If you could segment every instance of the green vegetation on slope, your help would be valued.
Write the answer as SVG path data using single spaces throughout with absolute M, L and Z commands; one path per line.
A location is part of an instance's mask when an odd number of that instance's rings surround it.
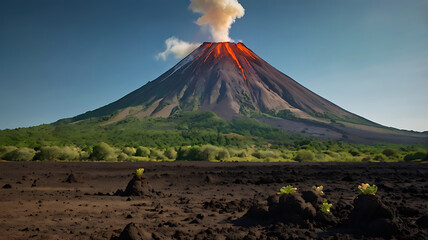
M 102 125 L 108 118 L 94 118 L 72 123 L 67 120 L 61 120 L 56 123 L 34 127 L 0 131 L 0 159 L 16 161 L 45 160 L 141 161 L 154 160 L 237 161 L 402 161 L 427 160 L 427 147 L 390 145 L 378 145 L 374 146 L 353 144 L 335 141 L 322 141 L 289 134 L 277 128 L 261 123 L 254 119 L 246 118 L 224 121 L 211 112 L 183 112 L 167 118 L 158 118 L 148 117 L 140 119 L 128 118 L 118 122 L 107 125 Z

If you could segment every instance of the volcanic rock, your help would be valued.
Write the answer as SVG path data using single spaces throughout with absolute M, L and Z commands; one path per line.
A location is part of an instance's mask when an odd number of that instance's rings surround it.
M 71 174 L 69 174 L 67 178 L 64 182 L 69 183 L 75 183 L 79 182 L 80 178 L 79 180 L 72 172 Z
M 115 195 L 128 196 L 151 196 L 153 192 L 153 188 L 151 186 L 148 182 L 147 178 L 143 175 L 139 176 L 134 176 L 131 180 L 127 185 L 125 191 L 118 190 Z
M 384 237 L 388 237 L 399 233 L 399 229 L 397 221 L 398 220 L 393 210 L 389 207 L 384 204 L 377 195 L 368 194 L 366 195 L 361 194 L 356 198 L 354 200 L 354 208 L 350 214 L 348 223 L 350 227 L 362 230 L 367 234 L 373 236 Z
M 124 229 L 120 235 L 119 238 L 116 239 L 120 240 L 152 240 L 152 234 L 140 228 L 134 223 L 129 223 Z
M 302 197 L 305 201 L 310 203 L 312 204 L 314 208 L 318 208 L 319 205 L 323 203 L 323 201 L 322 196 L 318 193 L 312 190 L 310 191 L 306 191 L 302 192 Z

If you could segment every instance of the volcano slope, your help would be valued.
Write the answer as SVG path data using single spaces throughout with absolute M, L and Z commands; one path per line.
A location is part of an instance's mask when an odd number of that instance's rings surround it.
M 213 43 L 206 42 L 172 68 L 155 80 L 134 91 L 120 99 L 96 110 L 87 112 L 65 121 L 69 123 L 96 117 L 107 118 L 103 124 L 110 124 L 131 117 L 140 118 L 148 116 L 159 117 L 167 117 L 185 111 L 211 111 L 223 119 L 228 120 L 243 117 L 254 117 L 261 121 L 289 132 L 301 134 L 306 136 L 364 143 L 386 142 L 401 143 L 428 143 L 427 135 L 414 132 L 408 132 L 382 126 L 343 109 L 307 89 L 286 75 L 277 70 L 249 49 L 242 43 L 231 43 L 227 42 Z
M 395 235 L 384 239 L 427 239 L 427 207 L 428 190 L 426 182 L 428 175 L 428 168 L 427 164 L 405 163 L 377 164 L 373 163 L 243 163 L 185 162 L 157 163 L 152 162 L 140 163 L 102 163 L 76 162 L 72 163 L 50 162 L 1 163 L 0 174 L 0 204 L 0 239 L 117 239 L 128 224 L 134 223 L 136 227 L 128 228 L 128 234 L 140 232 L 143 237 L 134 239 L 172 239 L 383 239 L 370 236 L 370 232 L 355 229 L 351 231 L 344 224 L 351 217 L 355 199 L 359 193 L 357 186 L 363 182 L 377 185 L 379 189 L 376 194 L 393 213 L 401 230 L 401 235 Z M 280 188 L 289 184 L 297 188 L 298 194 L 310 190 L 313 185 L 324 185 L 325 198 L 333 204 L 331 211 L 337 222 L 329 226 L 320 226 L 311 222 L 304 226 L 294 222 L 269 222 L 260 218 L 248 226 L 239 222 L 252 206 L 266 207 L 269 196 L 276 194 Z M 150 196 L 121 196 L 113 194 L 119 189 L 125 190 L 136 168 L 145 167 L 144 176 L 154 191 Z M 67 182 L 71 172 L 78 181 Z

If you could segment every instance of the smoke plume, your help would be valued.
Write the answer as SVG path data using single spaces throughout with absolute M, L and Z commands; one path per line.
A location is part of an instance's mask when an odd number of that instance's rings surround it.
M 229 42 L 233 40 L 229 36 L 229 30 L 236 19 L 244 16 L 245 11 L 241 4 L 236 0 L 190 0 L 191 2 L 189 9 L 196 13 L 199 13 L 203 15 L 195 22 L 200 26 L 208 26 L 214 42 Z M 173 37 L 169 37 L 165 42 L 166 46 L 166 50 L 156 55 L 156 59 L 161 59 L 165 61 L 172 53 L 176 58 L 183 58 L 195 49 L 201 45 L 201 43 L 190 43 Z
M 201 13 L 202 15 L 196 22 L 199 26 L 209 25 L 211 34 L 214 41 L 217 42 L 231 41 L 231 38 L 229 36 L 229 31 L 232 25 L 236 19 L 244 16 L 245 11 L 241 4 L 236 0 L 191 0 L 191 3 L 189 7 L 192 11 L 197 13 Z
M 201 43 L 189 43 L 181 40 L 174 37 L 169 37 L 165 42 L 166 46 L 166 50 L 156 55 L 156 59 L 161 59 L 165 61 L 170 54 L 174 54 L 176 58 L 182 58 L 186 56 L 201 45 Z

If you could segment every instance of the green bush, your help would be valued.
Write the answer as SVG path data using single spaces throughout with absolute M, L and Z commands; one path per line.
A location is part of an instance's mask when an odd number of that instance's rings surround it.
M 48 146 L 44 146 L 46 147 L 41 147 L 39 151 L 36 155 L 35 158 L 37 160 L 47 161 L 52 160 L 77 160 L 81 159 L 81 155 L 78 149 L 77 148 L 73 148 L 66 146 L 67 147 Z
M 0 159 L 4 159 L 4 157 L 6 154 L 15 150 L 18 149 L 18 148 L 14 146 L 2 146 L 4 147 L 0 147 Z
M 276 158 L 280 157 L 279 156 L 279 153 L 274 151 L 264 150 L 259 150 L 261 151 L 257 151 L 253 153 L 252 152 L 252 157 L 253 156 L 259 159 Z
M 201 148 L 198 146 L 193 146 L 189 148 L 187 154 L 187 160 L 194 161 L 200 161 L 204 159 L 202 159 Z
M 237 156 L 241 158 L 245 158 L 249 157 L 249 154 L 246 150 L 242 150 Z
M 201 149 L 201 154 L 202 160 L 207 161 L 212 161 L 216 159 L 219 151 L 219 148 L 215 146 L 209 145 L 203 145 Z
M 7 152 L 3 157 L 4 160 L 13 161 L 32 161 L 36 153 L 34 149 L 28 148 L 19 148 L 15 149 L 15 150 Z
M 123 154 L 124 153 L 129 156 L 134 156 L 136 153 L 136 149 L 134 148 L 129 147 L 125 147 L 123 150 Z
M 395 151 L 392 149 L 386 148 L 388 149 L 384 149 L 382 153 L 386 156 L 389 157 L 395 156 L 396 155 L 396 151 Z
M 117 155 L 117 160 L 120 161 L 124 161 L 128 160 L 129 156 L 127 154 L 123 153 L 119 153 L 118 157 Z
M 68 146 L 61 148 L 61 152 L 62 151 L 60 156 L 60 160 L 79 160 L 80 158 L 80 153 L 77 148 L 73 148 Z
M 314 153 L 310 151 L 306 150 L 299 150 L 295 158 L 295 160 L 300 162 L 305 161 L 313 161 L 315 157 Z
M 167 157 L 169 159 L 176 159 L 177 157 L 177 153 L 174 148 L 170 147 L 172 148 L 168 148 L 164 153 L 165 157 Z
M 385 156 L 380 154 L 378 154 L 374 156 L 373 160 L 377 161 L 381 161 L 382 162 L 386 160 Z
M 85 151 L 80 151 L 79 155 L 80 153 L 80 159 L 82 160 L 86 160 L 90 158 L 90 153 Z
M 406 161 L 421 160 L 425 160 L 428 156 L 427 157 L 427 153 L 420 151 L 417 152 L 408 154 L 404 157 L 405 162 Z
M 163 152 L 161 151 L 159 151 L 155 149 L 150 149 L 150 158 L 158 160 L 165 160 L 166 158 Z
M 148 148 L 144 147 L 141 147 L 141 146 L 137 148 L 136 151 L 135 156 L 146 157 L 148 157 L 150 153 L 150 150 Z
M 92 155 L 91 156 L 92 159 L 95 160 L 116 161 L 117 159 L 117 155 L 115 149 L 108 145 L 107 143 L 102 142 L 95 146 L 94 146 Z
M 360 156 L 360 152 L 356 149 L 352 149 L 348 151 L 351 155 L 355 157 L 356 156 Z
M 220 160 L 228 160 L 230 157 L 229 151 L 226 149 L 221 149 L 218 153 L 217 157 L 219 161 Z
M 61 150 L 59 147 L 55 146 L 44 146 L 46 147 L 41 147 L 35 158 L 37 160 L 59 160 L 61 155 Z

